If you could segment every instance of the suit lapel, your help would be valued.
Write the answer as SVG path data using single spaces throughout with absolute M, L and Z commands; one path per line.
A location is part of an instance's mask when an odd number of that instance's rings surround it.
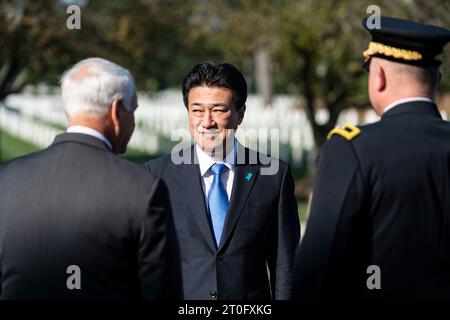
M 230 237 L 235 226 L 241 214 L 247 199 L 257 178 L 259 171 L 259 165 L 245 164 L 239 164 L 238 160 L 235 169 L 235 173 L 233 183 L 233 187 L 225 223 L 218 251 L 220 251 Z M 249 159 L 248 154 L 248 150 L 239 145 L 238 152 L 245 152 L 246 155 L 245 160 Z
M 180 170 L 177 169 L 179 181 L 180 186 L 185 186 L 186 184 L 190 187 L 183 189 L 185 192 L 185 199 L 191 212 L 203 235 L 208 244 L 215 253 L 216 247 L 209 220 L 203 190 L 201 183 L 200 170 L 197 161 L 192 162 L 192 164 L 179 164 Z M 193 152 L 192 148 L 190 152 Z

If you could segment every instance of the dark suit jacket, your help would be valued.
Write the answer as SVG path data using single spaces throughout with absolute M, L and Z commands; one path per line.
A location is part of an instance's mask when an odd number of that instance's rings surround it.
M 178 246 L 179 248 L 183 298 L 204 300 L 209 299 L 290 299 L 292 291 L 292 266 L 295 249 L 298 243 L 300 231 L 293 179 L 287 165 L 280 160 L 278 173 L 271 175 L 261 175 L 261 168 L 269 166 L 257 161 L 250 165 L 251 160 L 260 159 L 261 155 L 239 146 L 237 159 L 242 159 L 244 153 L 246 161 L 236 164 L 233 188 L 219 248 L 216 247 L 204 196 L 198 162 L 189 162 L 195 164 L 173 164 L 170 154 L 147 163 L 147 168 L 166 183 L 169 191 Z M 180 155 L 195 154 L 194 147 L 181 151 Z
M 166 234 L 165 217 L 167 209 L 167 192 L 163 184 L 143 168 L 113 154 L 100 140 L 84 134 L 68 133 L 57 136 L 53 144 L 46 150 L 17 159 L 0 167 L 0 259 L 1 299 L 95 299 L 162 298 L 164 282 Z M 69 265 L 78 265 L 81 272 L 81 290 L 69 290 L 65 284 L 69 276 L 66 272 Z
M 360 127 L 361 133 L 350 142 L 338 135 L 334 135 L 323 148 L 316 179 L 309 222 L 297 256 L 297 286 L 300 297 L 434 298 L 450 296 L 450 123 L 442 120 L 436 106 L 427 102 L 412 102 L 399 105 L 385 113 L 380 122 Z M 375 272 L 367 269 L 371 264 L 380 267 L 380 290 L 369 290 L 366 282 Z M 368 283 L 374 284 L 374 277 Z

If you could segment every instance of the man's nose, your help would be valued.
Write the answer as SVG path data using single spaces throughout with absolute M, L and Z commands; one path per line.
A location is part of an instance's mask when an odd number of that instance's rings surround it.
M 212 112 L 208 110 L 204 112 L 202 120 L 202 123 L 201 123 L 204 128 L 208 128 L 213 126 L 214 124 L 214 120 L 212 116 Z

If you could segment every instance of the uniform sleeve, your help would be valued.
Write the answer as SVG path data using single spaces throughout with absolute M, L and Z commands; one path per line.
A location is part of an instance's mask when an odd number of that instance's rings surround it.
M 299 222 L 297 202 L 294 191 L 294 182 L 288 166 L 287 166 L 282 179 L 278 205 L 277 226 L 271 254 L 269 258 L 269 268 L 271 276 L 272 295 L 275 300 L 289 300 L 293 298 L 293 263 L 295 252 L 300 236 L 300 226 Z
M 360 256 L 359 247 L 362 241 L 361 235 L 367 234 L 365 229 L 364 216 L 366 188 L 359 162 L 351 142 L 346 140 L 339 136 L 333 136 L 323 147 L 315 182 L 313 193 L 310 213 L 305 233 L 297 252 L 295 266 L 295 290 L 297 298 L 311 298 L 343 296 L 346 289 L 351 290 L 362 283 L 354 283 L 362 269 L 363 260 Z M 356 264 L 355 259 L 360 259 Z

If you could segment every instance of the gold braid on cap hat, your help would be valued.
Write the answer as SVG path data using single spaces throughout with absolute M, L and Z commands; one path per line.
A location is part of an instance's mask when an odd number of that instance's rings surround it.
M 367 50 L 362 53 L 366 61 L 374 54 L 382 54 L 386 56 L 391 56 L 395 58 L 398 58 L 406 60 L 421 60 L 423 55 L 416 51 L 407 50 L 393 47 L 389 46 L 376 42 L 370 42 Z

